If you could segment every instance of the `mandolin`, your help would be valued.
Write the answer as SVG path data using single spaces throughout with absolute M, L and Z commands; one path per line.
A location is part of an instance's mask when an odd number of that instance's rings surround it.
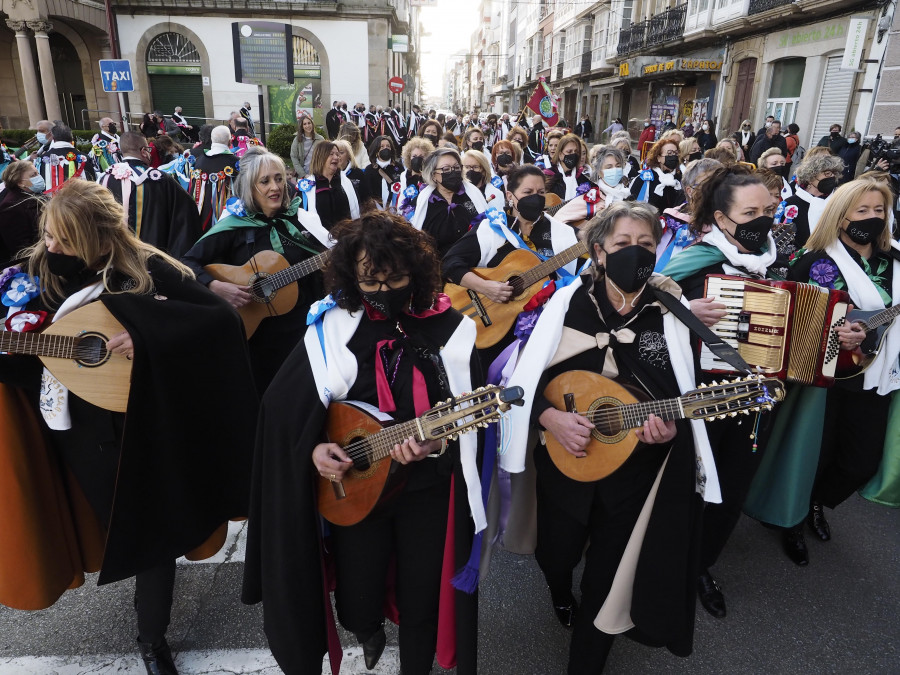
M 862 373 L 870 367 L 883 346 L 884 337 L 893 320 L 900 314 L 900 304 L 881 310 L 862 310 L 854 309 L 848 312 L 845 318 L 834 325 L 858 322 L 867 333 L 874 332 L 865 337 L 864 345 L 874 344 L 874 350 L 868 353 L 864 353 L 858 350 L 854 351 L 841 350 L 838 358 L 836 379 L 848 379 Z
M 639 443 L 637 436 L 630 430 L 640 428 L 652 413 L 665 421 L 684 419 L 696 420 L 731 417 L 770 409 L 784 398 L 784 384 L 778 379 L 755 376 L 702 386 L 677 398 L 658 400 L 646 400 L 646 395 L 590 371 L 569 371 L 558 376 L 550 382 L 544 392 L 547 399 L 555 408 L 583 415 L 595 425 L 584 457 L 576 457 L 563 448 L 551 433 L 544 432 L 547 450 L 556 467 L 569 478 L 584 482 L 595 481 L 609 476 L 627 460 Z
M 111 337 L 125 330 L 101 302 L 92 302 L 71 312 L 50 325 L 41 332 L 0 332 L 0 352 L 37 356 L 52 375 L 76 395 L 95 406 L 117 412 L 126 412 L 131 380 L 132 362 L 122 355 L 107 351 L 106 344 Z
M 513 405 L 521 405 L 524 393 L 521 387 L 503 388 L 492 385 L 449 399 L 410 421 L 384 426 L 390 418 L 368 404 L 356 402 L 333 402 L 328 409 L 326 433 L 328 441 L 340 445 L 353 460 L 353 465 L 344 475 L 341 481 L 334 482 L 318 476 L 318 509 L 322 516 L 331 523 L 346 526 L 356 524 L 400 492 L 404 484 L 404 473 L 396 469 L 402 466 L 392 461 L 381 461 L 390 458 L 390 450 L 397 444 L 412 436 L 420 442 L 445 438 L 454 439 L 460 434 L 495 421 Z
M 534 252 L 524 249 L 516 249 L 507 254 L 498 266 L 491 268 L 473 268 L 469 270 L 484 279 L 509 283 L 513 288 L 512 296 L 507 303 L 495 303 L 486 296 L 475 291 L 456 284 L 445 284 L 444 293 L 448 295 L 454 308 L 476 321 L 476 348 L 481 349 L 493 346 L 503 338 L 512 327 L 524 307 L 543 286 L 549 275 L 570 262 L 588 253 L 587 244 L 579 242 L 543 262 Z
M 236 310 L 242 318 L 248 340 L 252 336 L 264 318 L 286 314 L 296 306 L 298 298 L 298 288 L 293 283 L 324 268 L 330 257 L 330 250 L 324 252 L 291 266 L 281 254 L 271 250 L 266 250 L 258 253 L 242 266 L 219 264 L 206 265 L 204 269 L 217 280 L 249 287 L 251 302 Z

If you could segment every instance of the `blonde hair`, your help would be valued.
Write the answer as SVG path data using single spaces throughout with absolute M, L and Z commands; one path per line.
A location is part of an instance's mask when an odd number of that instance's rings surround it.
M 138 239 L 128 226 L 126 213 L 109 190 L 98 184 L 82 180 L 69 180 L 48 201 L 39 219 L 39 241 L 27 250 L 29 274 L 39 277 L 48 297 L 55 300 L 62 300 L 66 297 L 59 277 L 49 271 L 45 239 L 48 227 L 52 227 L 52 237 L 69 249 L 91 269 L 101 273 L 104 289 L 110 293 L 124 293 L 145 294 L 154 291 L 154 282 L 148 271 L 149 260 L 153 257 L 160 258 L 179 271 L 184 278 L 193 278 L 193 273 L 189 268 L 165 253 Z M 127 289 L 117 288 L 112 283 L 114 273 L 133 281 Z
M 883 200 L 885 212 L 885 228 L 874 243 L 879 250 L 885 251 L 890 248 L 891 234 L 887 218 L 893 199 L 892 191 L 883 183 L 868 177 L 862 177 L 839 186 L 826 202 L 826 206 L 815 229 L 806 243 L 805 247 L 809 250 L 824 251 L 826 247 L 836 242 L 839 238 L 842 223 L 848 213 L 862 196 L 869 192 L 879 192 Z
M 402 155 L 403 165 L 409 169 L 411 159 L 412 151 L 416 149 L 421 149 L 424 153 L 423 162 L 430 154 L 434 152 L 435 148 L 431 141 L 423 137 L 413 137 L 403 146 Z
M 491 167 L 486 155 L 482 152 L 472 150 L 461 153 L 461 163 L 468 159 L 469 159 L 477 163 L 484 175 L 486 183 L 490 181 L 491 177 Z M 463 172 L 465 175 L 465 170 L 463 167 Z
M 683 140 L 678 145 L 680 162 L 685 163 L 688 157 L 691 153 L 691 151 L 695 144 L 696 144 L 699 151 L 699 144 L 695 138 L 691 137 Z
M 337 147 L 348 154 L 349 158 L 349 166 L 353 168 L 359 168 L 352 148 L 350 142 L 341 138 L 340 138 L 332 142 Z

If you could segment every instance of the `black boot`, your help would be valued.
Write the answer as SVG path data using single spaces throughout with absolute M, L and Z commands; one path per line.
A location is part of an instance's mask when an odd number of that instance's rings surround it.
M 810 527 L 821 541 L 829 541 L 831 537 L 830 527 L 824 515 L 824 507 L 819 501 L 812 501 L 810 505 L 810 509 L 807 521 Z
M 783 548 L 788 557 L 798 566 L 807 566 L 809 561 L 808 550 L 805 541 L 803 531 L 803 521 L 802 523 L 790 528 L 784 528 L 782 531 L 782 542 Z
M 386 644 L 386 636 L 383 625 L 379 629 L 366 640 L 360 640 L 357 634 L 357 638 L 360 642 L 362 646 L 366 668 L 370 671 L 374 669 L 384 651 Z
M 698 581 L 698 595 L 702 605 L 710 615 L 716 618 L 724 618 L 727 614 L 724 596 L 718 585 L 707 569 L 700 574 Z
M 178 675 L 169 646 L 164 637 L 158 643 L 151 643 L 141 642 L 139 637 L 137 641 L 140 648 L 142 658 L 148 675 Z
M 558 596 L 551 592 L 554 611 L 559 622 L 565 628 L 569 628 L 573 627 L 575 614 L 578 608 L 578 605 L 571 591 L 566 594 Z

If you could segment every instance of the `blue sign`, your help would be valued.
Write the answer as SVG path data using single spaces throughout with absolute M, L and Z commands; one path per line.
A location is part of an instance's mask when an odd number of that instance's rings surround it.
M 131 65 L 129 60 L 99 60 L 100 70 L 103 86 L 105 92 L 134 92 L 134 87 Z

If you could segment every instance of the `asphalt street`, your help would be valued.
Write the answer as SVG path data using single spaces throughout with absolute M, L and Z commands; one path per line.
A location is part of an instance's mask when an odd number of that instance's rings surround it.
M 783 556 L 777 534 L 744 517 L 714 572 L 727 597 L 728 617 L 715 620 L 698 607 L 694 655 L 682 658 L 618 638 L 605 671 L 612 674 L 675 673 L 699 674 L 756 673 L 895 675 L 900 670 L 900 512 L 853 498 L 829 516 L 834 540 L 824 544 L 809 538 L 811 564 L 799 569 Z M 0 672 L 4 675 L 64 675 L 144 672 L 136 653 L 131 581 L 97 588 L 94 574 L 84 587 L 68 592 L 53 608 L 35 613 L 0 608 Z M 239 525 L 232 540 L 216 562 L 179 566 L 174 613 L 168 637 L 183 675 L 222 673 L 270 675 L 280 673 L 266 646 L 260 606 L 246 607 L 238 602 L 243 560 Z M 499 552 L 494 557 L 490 578 L 483 581 L 480 598 L 480 675 L 552 675 L 565 673 L 568 632 L 557 624 L 542 577 L 532 557 Z M 345 633 L 341 641 L 347 647 L 342 675 L 365 673 L 359 650 Z M 388 649 L 375 673 L 397 674 L 396 630 L 390 631 Z

